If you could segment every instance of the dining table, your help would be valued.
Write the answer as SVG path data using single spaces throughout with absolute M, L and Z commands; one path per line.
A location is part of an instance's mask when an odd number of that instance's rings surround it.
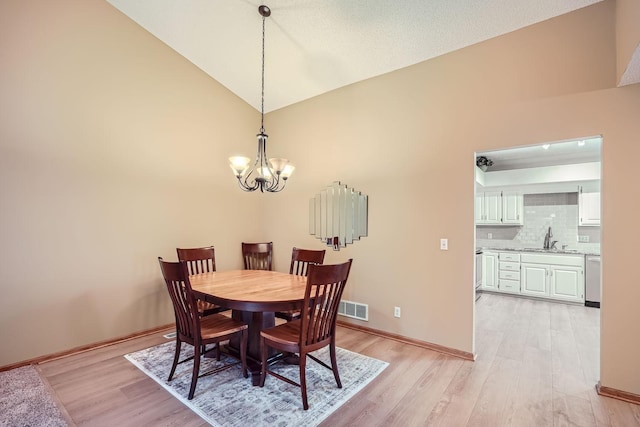
M 261 366 L 260 341 L 260 330 L 275 326 L 275 319 L 274 312 L 301 309 L 303 304 L 307 278 L 302 276 L 274 271 L 260 270 L 231 270 L 201 273 L 190 276 L 190 283 L 197 298 L 231 309 L 233 318 L 248 324 L 247 364 L 252 378 L 253 385 L 259 385 Z M 228 350 L 238 355 L 240 342 L 238 337 L 229 341 Z M 280 356 L 271 349 L 268 355 L 270 361 Z

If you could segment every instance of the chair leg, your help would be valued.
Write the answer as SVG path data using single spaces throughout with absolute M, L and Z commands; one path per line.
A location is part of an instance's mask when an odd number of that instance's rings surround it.
M 193 368 L 191 385 L 188 397 L 188 400 L 191 400 L 193 398 L 198 378 L 199 373 L 200 361 L 200 355 L 201 357 L 200 351 L 201 349 L 199 345 L 194 345 L 194 353 Z
M 246 357 L 248 341 L 248 329 L 241 330 L 241 346 L 240 350 L 241 356 L 241 361 L 243 377 L 248 378 L 247 366 Z M 219 361 L 220 348 L 219 350 L 220 345 L 218 342 L 218 359 Z
M 267 369 L 267 347 L 265 338 L 261 336 L 260 338 L 261 360 L 261 368 L 260 387 L 264 387 L 266 377 Z
M 342 388 L 340 377 L 338 372 L 338 368 L 336 356 L 336 350 L 335 343 L 333 340 L 330 344 L 330 354 L 332 369 L 337 385 L 338 388 Z
M 181 348 L 181 341 L 177 336 L 176 338 L 176 342 L 174 358 L 173 364 L 167 381 L 171 381 L 176 369 L 179 360 L 179 356 Z
M 301 351 L 299 360 L 300 376 L 300 383 L 303 405 L 303 409 L 306 410 L 309 408 L 307 396 L 306 379 L 306 354 Z

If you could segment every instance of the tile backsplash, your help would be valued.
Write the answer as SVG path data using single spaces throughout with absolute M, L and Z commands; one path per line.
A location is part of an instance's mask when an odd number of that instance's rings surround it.
M 578 192 L 570 193 L 525 194 L 523 199 L 524 203 L 524 226 L 476 226 L 476 238 L 477 246 L 487 247 L 522 248 L 542 248 L 547 230 L 551 227 L 553 235 L 551 241 L 557 240 L 556 247 L 560 250 L 565 244 L 567 249 L 575 249 L 588 252 L 600 253 L 600 227 L 578 227 Z M 578 236 L 588 239 L 588 242 L 578 241 Z

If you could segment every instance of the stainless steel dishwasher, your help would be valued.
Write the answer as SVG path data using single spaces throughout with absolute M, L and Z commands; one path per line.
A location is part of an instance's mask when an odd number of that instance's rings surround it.
M 601 257 L 598 255 L 586 255 L 585 260 L 586 269 L 585 278 L 585 306 L 600 308 L 601 296 Z

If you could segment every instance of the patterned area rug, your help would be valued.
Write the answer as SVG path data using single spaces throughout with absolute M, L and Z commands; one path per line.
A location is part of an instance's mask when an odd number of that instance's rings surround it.
M 268 375 L 264 388 L 251 386 L 251 379 L 242 377 L 239 364 L 227 370 L 199 378 L 194 397 L 191 401 L 186 399 L 190 385 L 192 365 L 191 361 L 179 365 L 171 382 L 166 381 L 172 363 L 175 343 L 171 342 L 126 355 L 128 360 L 152 378 L 213 426 L 289 426 L 298 425 L 313 426 L 317 425 L 370 382 L 387 367 L 388 363 L 342 349 L 337 347 L 337 360 L 343 388 L 338 390 L 332 372 L 308 358 L 307 367 L 307 390 L 310 408 L 303 411 L 300 389 Z M 274 364 L 272 370 L 299 381 L 298 365 Z M 201 373 L 234 360 L 224 355 L 219 363 L 214 359 L 202 359 Z M 330 365 L 328 347 L 313 354 Z M 180 361 L 194 353 L 191 346 L 183 345 Z
M 41 379 L 36 369 L 32 366 L 25 366 L 0 373 L 0 426 L 14 427 L 29 426 L 46 426 L 50 427 L 67 426 L 66 421 L 46 386 Z

